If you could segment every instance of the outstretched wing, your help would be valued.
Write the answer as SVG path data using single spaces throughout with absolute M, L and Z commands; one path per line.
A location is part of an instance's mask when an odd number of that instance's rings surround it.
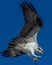
M 25 23 L 24 27 L 22 29 L 20 36 L 25 38 L 29 38 L 33 36 L 38 30 L 39 32 L 39 30 L 42 26 L 42 21 L 37 13 L 35 9 L 31 3 L 29 5 L 25 0 L 25 2 L 21 4 L 22 10 L 24 15 Z
M 23 54 L 26 54 L 21 50 L 23 49 L 19 47 L 18 44 L 24 43 L 23 42 L 22 38 L 20 38 L 16 37 L 16 38 L 12 40 L 9 44 L 7 49 L 1 53 L 3 55 L 1 56 L 8 57 L 17 57 Z
M 25 2 L 21 4 L 22 9 L 23 11 L 25 22 L 25 24 L 21 32 L 20 36 L 17 37 L 12 40 L 11 43 L 9 43 L 8 49 L 3 52 L 2 53 L 3 56 L 8 57 L 13 57 L 18 56 L 24 54 L 24 52 L 20 49 L 18 48 L 18 44 L 23 43 L 24 43 L 24 38 L 29 38 L 35 35 L 36 32 L 37 33 L 42 26 L 42 21 L 37 13 L 34 8 L 32 4 L 30 3 L 29 5 L 25 0 Z M 17 45 L 17 50 L 16 48 Z M 36 37 L 37 36 L 35 36 L 35 37 Z

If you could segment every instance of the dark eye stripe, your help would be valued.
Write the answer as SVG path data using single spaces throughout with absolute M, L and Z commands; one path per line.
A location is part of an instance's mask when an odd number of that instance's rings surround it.
M 41 50 L 39 47 L 37 48 L 40 50 Z

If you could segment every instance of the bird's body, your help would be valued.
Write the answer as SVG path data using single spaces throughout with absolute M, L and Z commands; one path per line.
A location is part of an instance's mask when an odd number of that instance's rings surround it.
M 22 5 L 21 3 L 22 10 L 24 15 L 25 23 L 24 27 L 23 27 L 21 32 L 19 36 L 15 38 L 10 42 L 8 47 L 7 50 L 6 50 L 3 52 L 2 53 L 3 56 L 8 57 L 17 57 L 23 54 L 27 54 L 28 55 L 34 60 L 39 60 L 37 59 L 41 57 L 42 56 L 38 56 L 34 53 L 36 52 L 43 53 L 43 50 L 39 45 L 37 41 L 37 37 L 38 33 L 42 26 L 42 21 L 37 13 L 34 8 L 32 4 L 31 3 L 29 4 L 25 1 Z M 33 55 L 34 58 L 32 58 Z
M 25 50 L 31 51 L 32 48 L 34 51 L 38 48 L 38 46 L 37 41 L 32 38 L 31 37 L 30 41 L 27 41 L 22 44 L 19 44 L 18 46 Z

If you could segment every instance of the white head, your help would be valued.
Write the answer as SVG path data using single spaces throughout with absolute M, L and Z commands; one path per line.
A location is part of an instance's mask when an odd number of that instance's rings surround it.
M 37 52 L 38 52 L 42 54 L 43 54 L 43 49 L 39 46 L 38 45 Z

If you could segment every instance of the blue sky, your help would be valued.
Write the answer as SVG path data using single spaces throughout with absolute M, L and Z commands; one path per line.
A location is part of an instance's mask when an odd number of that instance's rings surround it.
M 24 20 L 23 15 L 21 8 L 19 4 L 22 2 L 24 2 L 24 0 L 0 0 L 0 52 L 1 52 L 7 48 L 8 44 L 12 39 L 13 38 L 19 35 L 22 28 L 24 24 Z M 34 6 L 42 20 L 43 24 L 43 26 L 38 36 L 38 41 L 39 45 L 41 45 L 44 50 L 44 54 L 42 56 L 42 60 L 41 58 L 37 64 L 40 65 L 40 64 L 43 65 L 47 65 L 45 64 L 50 65 L 52 65 L 52 0 L 25 0 L 29 3 L 30 1 Z M 30 65 L 28 64 L 32 65 L 36 65 L 35 64 L 27 55 L 23 55 L 19 57 L 13 58 L 8 58 L 2 57 L 0 54 L 0 65 L 10 65 L 8 64 L 13 65 Z

